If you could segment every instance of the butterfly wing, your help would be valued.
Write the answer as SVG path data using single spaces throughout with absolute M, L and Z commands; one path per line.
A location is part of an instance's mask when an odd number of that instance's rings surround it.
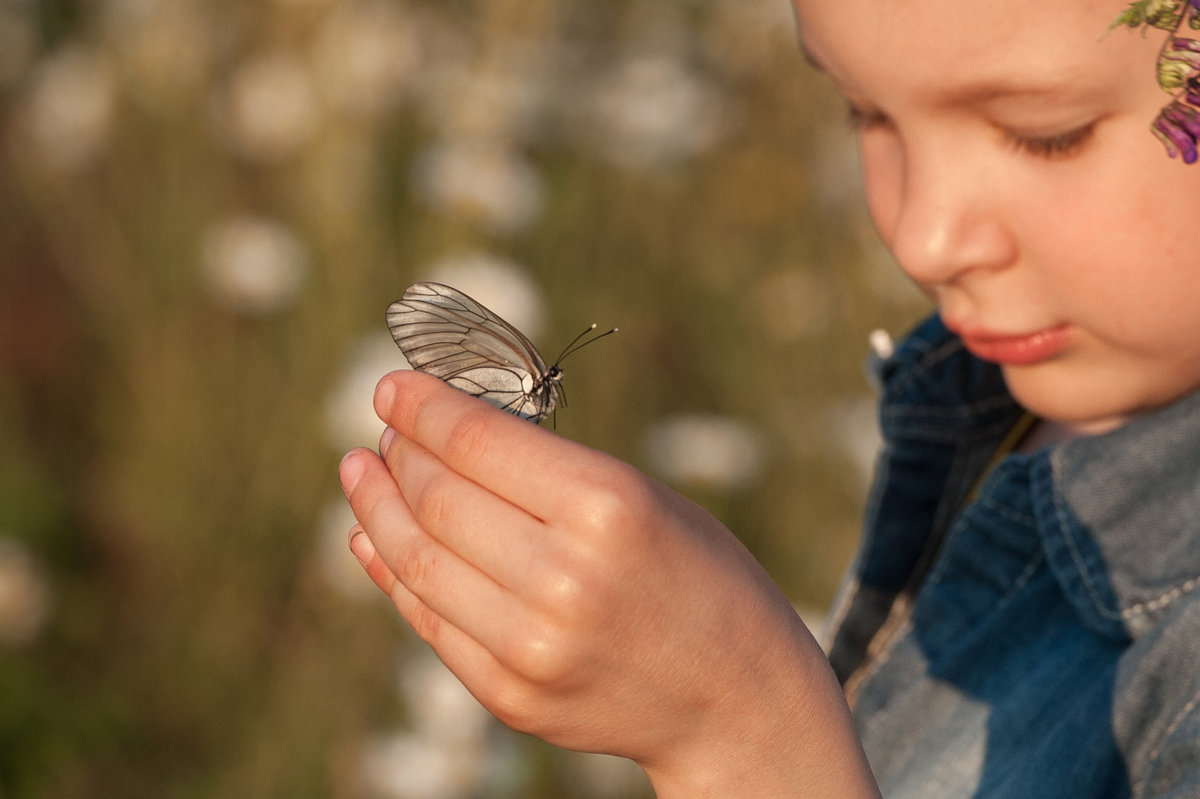
M 435 375 L 457 388 L 522 417 L 539 422 L 555 408 L 557 381 L 547 379 L 549 374 L 545 362 L 532 343 L 520 331 L 479 303 L 456 289 L 437 283 L 424 282 L 411 285 L 400 299 L 387 309 L 387 322 L 394 339 L 413 368 Z

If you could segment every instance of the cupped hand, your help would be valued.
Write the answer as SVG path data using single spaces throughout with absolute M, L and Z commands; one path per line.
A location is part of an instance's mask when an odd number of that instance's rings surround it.
M 420 372 L 395 372 L 382 379 L 375 394 L 375 409 L 388 426 L 378 454 L 354 449 L 342 462 L 340 478 L 358 521 L 350 546 L 375 584 L 388 595 L 404 618 L 485 706 L 508 725 L 563 747 L 628 756 L 644 767 L 660 796 L 836 795 L 875 794 L 841 695 L 821 652 L 782 594 L 736 538 L 705 511 L 630 466 L 496 409 Z

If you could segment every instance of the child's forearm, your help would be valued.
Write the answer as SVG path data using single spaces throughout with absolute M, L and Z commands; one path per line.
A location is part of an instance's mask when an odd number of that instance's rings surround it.
M 658 799 L 696 799 L 703 796 L 725 799 L 761 799 L 765 797 L 833 797 L 851 799 L 880 796 L 864 754 L 842 692 L 819 650 L 815 652 L 802 640 L 797 653 L 805 664 L 796 666 L 804 676 L 793 673 L 790 688 L 765 686 L 753 678 L 744 681 L 760 689 L 754 697 L 729 697 L 732 712 L 728 720 L 714 725 L 720 737 L 691 753 L 685 761 L 674 767 L 644 764 Z

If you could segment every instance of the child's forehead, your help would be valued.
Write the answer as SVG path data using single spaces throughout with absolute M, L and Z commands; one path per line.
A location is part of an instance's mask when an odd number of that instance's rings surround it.
M 1037 49 L 1039 45 L 1082 33 L 1094 42 L 1102 36 L 1115 14 L 1107 15 L 1093 2 L 1081 0 L 915 0 L 857 0 L 851 3 L 830 3 L 825 0 L 793 0 L 800 23 L 800 35 L 809 51 L 818 51 L 824 43 L 837 47 L 861 38 L 882 47 L 881 56 L 901 52 L 924 53 L 932 57 L 945 53 L 968 58 L 975 53 L 985 58 L 997 54 L 988 47 Z
M 939 33 L 957 32 L 959 36 L 968 38 L 992 28 L 1007 30 L 1053 27 L 1050 21 L 1057 20 L 1094 18 L 1101 21 L 1102 34 L 1114 18 L 1129 5 L 1129 0 L 1006 0 L 1000 3 L 993 0 L 855 0 L 849 3 L 828 3 L 821 0 L 792 0 L 793 5 L 802 16 L 813 10 L 825 10 L 847 19 L 876 19 L 882 27 L 920 23 L 937 28 Z
M 939 88 L 975 93 L 1021 87 L 1053 87 L 1113 68 L 1113 56 L 1132 37 L 1108 34 L 1108 26 L 1126 3 L 1102 0 L 861 0 L 850 3 L 831 3 L 826 0 L 795 0 L 801 46 L 811 61 L 845 88 L 854 89 L 858 80 L 870 83 L 872 76 L 890 77 L 898 71 Z

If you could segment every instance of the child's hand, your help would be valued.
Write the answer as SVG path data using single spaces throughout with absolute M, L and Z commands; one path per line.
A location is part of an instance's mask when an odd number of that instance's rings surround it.
M 380 445 L 386 462 L 367 449 L 354 450 L 343 461 L 340 478 L 365 534 L 353 535 L 351 546 L 372 579 L 478 699 L 505 723 L 564 747 L 632 757 L 646 770 L 661 797 L 804 795 L 874 795 L 846 708 L 821 651 L 769 577 L 727 529 L 698 507 L 621 462 L 506 414 L 418 372 L 396 372 L 382 380 L 375 395 L 376 410 L 389 427 Z

